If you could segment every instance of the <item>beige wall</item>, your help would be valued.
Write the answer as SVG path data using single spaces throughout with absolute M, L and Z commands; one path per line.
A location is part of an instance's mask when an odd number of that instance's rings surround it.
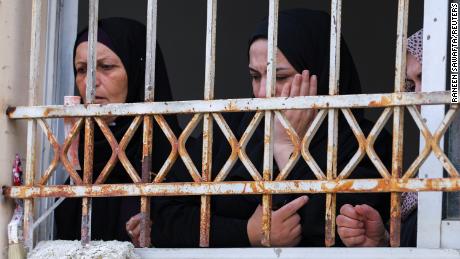
M 19 153 L 21 157 L 25 157 L 26 151 L 26 121 L 13 121 L 8 119 L 5 114 L 6 108 L 9 106 L 27 105 L 28 100 L 29 70 L 30 41 L 31 11 L 32 1 L 28 0 L 0 0 L 0 109 L 0 185 L 11 185 L 11 169 L 15 153 Z M 13 205 L 11 200 L 6 200 L 3 196 L 0 200 L 0 254 L 2 258 L 6 258 L 8 241 L 7 240 L 7 225 L 11 217 Z M 46 19 L 42 20 L 42 28 L 46 28 Z M 46 10 L 46 4 L 43 4 L 42 11 Z M 38 97 L 41 98 L 41 91 L 38 91 Z M 25 171 L 25 161 L 23 161 L 24 169 Z

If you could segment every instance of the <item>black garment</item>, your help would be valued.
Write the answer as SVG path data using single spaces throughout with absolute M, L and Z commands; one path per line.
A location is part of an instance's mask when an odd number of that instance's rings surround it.
M 144 25 L 138 22 L 123 18 L 107 18 L 99 21 L 99 32 L 101 42 L 110 48 L 121 60 L 128 76 L 128 89 L 127 102 L 143 102 L 144 94 L 146 39 L 146 29 Z M 129 218 L 140 212 L 140 197 L 114 197 L 110 198 L 92 198 L 92 213 L 91 234 L 93 240 L 130 240 L 125 229 L 125 225 Z M 81 214 L 81 199 L 66 199 L 55 211 L 57 234 L 57 239 L 80 239 Z M 94 131 L 94 147 L 93 180 L 95 181 L 111 156 L 112 150 L 108 142 L 95 122 Z M 165 65 L 161 51 L 157 44 L 155 75 L 156 82 L 155 93 L 155 100 L 168 101 L 172 99 L 170 87 Z M 153 172 L 158 172 L 166 159 L 171 149 L 170 144 L 157 124 L 154 123 L 152 167 Z M 125 150 L 127 156 L 139 175 L 141 174 L 142 144 L 142 124 L 141 124 Z M 133 182 L 120 162 L 118 161 L 105 183 L 129 183 Z M 119 143 L 132 121 L 133 117 L 117 117 L 114 124 L 109 127 Z M 168 116 L 166 119 L 171 128 L 176 134 L 180 132 L 176 116 Z M 84 142 L 84 130 L 80 134 L 79 154 L 80 160 L 83 166 Z M 74 56 L 78 44 L 87 40 L 87 28 L 78 35 L 74 50 Z
M 328 94 L 329 76 L 329 15 L 322 12 L 300 9 L 279 12 L 278 47 L 298 73 L 308 69 L 318 77 L 318 95 Z M 152 233 L 153 245 L 160 247 L 196 247 L 199 243 L 200 198 L 196 197 L 164 197 L 156 203 Z M 260 195 L 229 196 L 212 196 L 210 246 L 217 247 L 234 246 L 232 247 L 250 246 L 247 234 L 247 222 L 261 201 Z M 324 246 L 325 216 L 325 194 L 310 194 L 308 203 L 298 211 L 302 219 L 302 240 L 299 246 Z M 354 63 L 345 43 L 342 41 L 341 54 L 340 94 L 361 94 L 359 79 Z M 337 194 L 337 212 L 343 204 L 349 203 L 353 205 L 366 203 L 377 209 L 385 221 L 389 216 L 389 194 Z M 338 173 L 342 170 L 358 149 L 358 143 L 342 114 L 339 118 L 338 158 Z M 310 144 L 310 152 L 322 170 L 326 173 L 327 149 L 327 118 L 321 126 Z M 263 121 L 247 146 L 246 151 L 253 164 L 262 172 L 263 158 Z M 215 124 L 215 143 L 223 143 L 213 151 L 214 156 L 212 173 L 215 177 L 228 157 L 230 148 Z M 253 116 L 253 113 L 234 113 L 228 115 L 227 122 L 239 140 Z M 374 146 L 377 153 L 388 169 L 391 164 L 391 155 L 390 136 L 386 131 L 382 131 Z M 370 160 L 366 156 L 351 174 L 350 179 L 365 178 L 380 178 L 379 174 Z M 316 179 L 314 175 L 304 160 L 300 159 L 287 179 L 294 180 Z M 241 161 L 238 160 L 225 181 L 249 181 L 253 180 Z M 372 124 L 363 118 L 361 109 L 352 111 L 365 136 L 371 131 Z M 264 20 L 257 28 L 255 33 L 250 39 L 250 44 L 260 38 L 267 38 L 268 21 Z M 273 208 L 279 207 L 301 195 L 293 194 L 291 195 L 273 195 Z M 169 181 L 191 181 L 186 172 L 175 172 L 174 178 Z M 274 171 L 275 177 L 279 170 L 274 162 Z M 337 245 L 342 245 L 340 239 L 336 238 Z
M 401 229 L 400 246 L 403 247 L 416 247 L 417 245 L 417 209 L 414 209 L 401 223 Z

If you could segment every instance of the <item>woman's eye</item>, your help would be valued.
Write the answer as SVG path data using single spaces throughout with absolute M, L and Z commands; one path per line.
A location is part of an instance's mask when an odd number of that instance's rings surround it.
M 252 74 L 250 75 L 252 80 L 259 80 L 260 78 L 260 76 L 258 75 Z
M 278 81 L 282 81 L 288 78 L 287 76 L 277 76 L 276 79 Z
M 406 79 L 405 81 L 405 85 L 404 90 L 407 92 L 411 92 L 415 91 L 415 85 L 414 81 Z
M 100 67 L 104 70 L 110 70 L 115 67 L 113 66 L 115 65 L 107 64 L 102 64 Z
M 86 72 L 86 68 L 84 67 L 79 67 L 81 68 L 77 68 L 77 70 L 76 70 L 78 74 L 85 74 Z

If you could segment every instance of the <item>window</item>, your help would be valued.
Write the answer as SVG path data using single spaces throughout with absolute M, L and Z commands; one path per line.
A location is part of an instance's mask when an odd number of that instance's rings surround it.
M 266 86 L 267 98 L 257 99 L 214 99 L 215 52 L 216 38 L 216 0 L 207 0 L 206 55 L 204 100 L 162 103 L 152 102 L 155 80 L 153 71 L 157 24 L 157 1 L 149 0 L 147 11 L 147 49 L 146 72 L 145 103 L 113 104 L 102 106 L 96 104 L 71 106 L 57 105 L 37 106 L 37 72 L 40 36 L 40 0 L 34 0 L 33 5 L 33 14 L 29 106 L 13 107 L 8 110 L 9 119 L 28 119 L 26 187 L 6 187 L 6 196 L 25 199 L 25 235 L 28 247 L 33 247 L 34 204 L 38 198 L 53 197 L 83 197 L 82 243 L 86 244 L 92 239 L 89 235 L 91 204 L 91 197 L 114 196 L 142 196 L 141 213 L 149 214 L 149 196 L 164 195 L 201 195 L 200 247 L 209 246 L 210 212 L 210 196 L 218 194 L 263 194 L 263 227 L 266 246 L 270 246 L 270 229 L 271 195 L 282 193 L 327 193 L 326 222 L 326 245 L 333 246 L 335 238 L 335 214 L 336 192 L 391 192 L 391 246 L 399 246 L 400 214 L 400 192 L 420 191 L 418 234 L 418 246 L 424 248 L 459 248 L 459 243 L 451 240 L 459 226 L 458 221 L 441 221 L 442 192 L 460 191 L 458 165 L 453 164 L 443 150 L 443 135 L 454 120 L 458 118 L 459 106 L 450 102 L 450 91 L 445 91 L 446 79 L 446 59 L 439 58 L 446 55 L 448 0 L 425 0 L 424 32 L 431 37 L 424 39 L 423 93 L 403 93 L 405 73 L 405 42 L 407 31 L 408 0 L 399 0 L 398 8 L 395 88 L 393 93 L 384 93 L 340 96 L 338 81 L 340 65 L 340 40 L 342 0 L 331 0 L 331 14 L 330 77 L 329 96 L 292 97 L 287 99 L 274 97 L 276 44 L 279 1 L 269 0 L 269 23 L 268 78 Z M 178 185 L 174 183 L 157 184 L 169 172 L 167 167 L 157 175 L 155 179 L 150 179 L 150 165 L 144 165 L 142 173 L 127 169 L 136 184 L 92 184 L 92 170 L 87 166 L 82 178 L 70 167 L 66 155 L 71 139 L 82 129 L 81 134 L 85 134 L 85 163 L 92 164 L 92 139 L 94 127 L 106 127 L 99 118 L 104 115 L 137 116 L 132 127 L 137 127 L 144 121 L 144 139 L 151 139 L 153 121 L 162 122 L 162 115 L 169 113 L 186 113 L 194 115 L 191 122 L 178 139 L 171 137 L 171 142 L 178 141 L 179 150 L 172 150 L 172 157 L 181 157 L 186 164 L 195 182 Z M 209 169 L 213 153 L 208 150 L 203 151 L 203 172 L 197 171 L 187 154 L 184 144 L 189 134 L 203 119 L 203 147 L 209 147 L 212 142 L 212 120 L 216 121 L 224 133 L 231 135 L 220 113 L 229 111 L 236 112 L 256 111 L 255 119 L 249 128 L 264 122 L 266 143 L 264 149 L 264 173 L 252 172 L 257 184 L 250 182 L 225 182 L 223 176 L 210 182 Z M 308 150 L 308 144 L 314 134 L 315 128 L 328 119 L 328 169 L 325 173 L 309 164 L 318 179 L 311 181 L 303 180 L 299 182 L 273 179 L 273 123 L 276 118 L 282 121 L 286 130 L 294 131 L 279 110 L 314 108 L 319 110 L 307 134 L 293 139 L 297 144 L 297 148 L 280 174 L 286 176 L 299 159 L 312 160 Z M 350 111 L 351 108 L 372 108 L 379 107 L 384 109 L 374 128 L 377 133 L 389 119 L 393 120 L 393 150 L 392 167 L 389 171 L 384 168 L 373 150 L 373 142 L 378 135 L 364 136 Z M 343 113 L 358 138 L 363 139 L 362 146 L 343 172 L 337 172 L 337 160 L 338 113 Z M 407 108 L 421 132 L 420 154 L 406 172 L 402 168 L 403 141 L 404 123 L 404 112 Z M 91 55 L 88 64 L 88 77 L 86 99 L 93 103 L 94 98 L 95 41 L 98 16 L 98 0 L 91 0 L 89 14 L 89 47 Z M 35 170 L 36 153 L 37 123 L 52 143 L 55 151 L 53 161 L 42 173 Z M 75 117 L 79 120 L 62 145 L 58 143 L 46 119 Z M 349 174 L 357 163 L 366 155 L 370 157 L 381 175 L 382 179 L 348 179 Z M 45 184 L 54 171 L 59 160 L 76 185 L 67 186 Z M 244 153 L 246 143 L 243 139 L 232 146 L 241 160 L 247 159 Z M 144 141 L 143 158 L 151 157 L 151 141 Z M 403 250 L 412 256 L 417 256 L 422 250 Z M 123 161 L 123 149 L 114 150 L 119 159 Z M 415 105 L 422 105 L 421 115 Z M 387 250 L 382 250 L 385 256 L 391 256 Z M 413 178 L 418 170 L 421 178 Z M 436 253 L 450 253 L 439 249 Z M 150 234 L 143 230 L 141 236 Z M 358 254 L 363 251 L 354 250 Z

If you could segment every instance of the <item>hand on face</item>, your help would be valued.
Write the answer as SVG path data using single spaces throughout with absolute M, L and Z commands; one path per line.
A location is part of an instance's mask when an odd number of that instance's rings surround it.
M 346 204 L 341 207 L 339 216 L 337 216 L 336 221 L 338 228 L 338 234 L 345 245 L 351 247 L 367 247 L 388 246 L 388 234 L 385 229 L 379 212 L 366 204 L 353 206 L 349 204 Z
M 310 75 L 309 70 L 305 70 L 300 74 L 296 74 L 293 79 L 293 80 L 284 84 L 280 96 L 283 97 L 310 96 L 315 96 L 317 93 L 317 79 L 316 75 Z M 284 115 L 289 121 L 291 125 L 301 139 L 304 136 L 309 126 L 316 115 L 316 111 L 312 109 L 305 109 L 301 110 L 290 110 L 284 111 Z M 275 144 L 293 144 L 285 130 L 282 126 L 279 120 L 276 120 L 275 129 Z
M 143 214 L 139 213 L 134 216 L 130 218 L 128 222 L 126 224 L 126 230 L 131 239 L 134 246 L 136 247 L 140 247 L 140 241 L 141 225 L 142 215 Z M 150 233 L 151 228 L 152 224 L 152 222 L 149 218 L 149 224 L 147 224 L 148 232 Z M 149 244 L 151 243 L 150 236 L 150 234 L 147 238 L 147 243 Z
M 272 212 L 271 225 L 271 231 L 270 233 L 272 246 L 287 247 L 292 247 L 298 245 L 301 240 L 302 227 L 300 221 L 300 215 L 296 212 L 308 202 L 308 196 L 301 196 L 277 210 Z M 262 246 L 261 241 L 263 236 L 262 229 L 262 207 L 259 205 L 251 217 L 248 222 L 247 229 L 249 239 L 252 246 Z

